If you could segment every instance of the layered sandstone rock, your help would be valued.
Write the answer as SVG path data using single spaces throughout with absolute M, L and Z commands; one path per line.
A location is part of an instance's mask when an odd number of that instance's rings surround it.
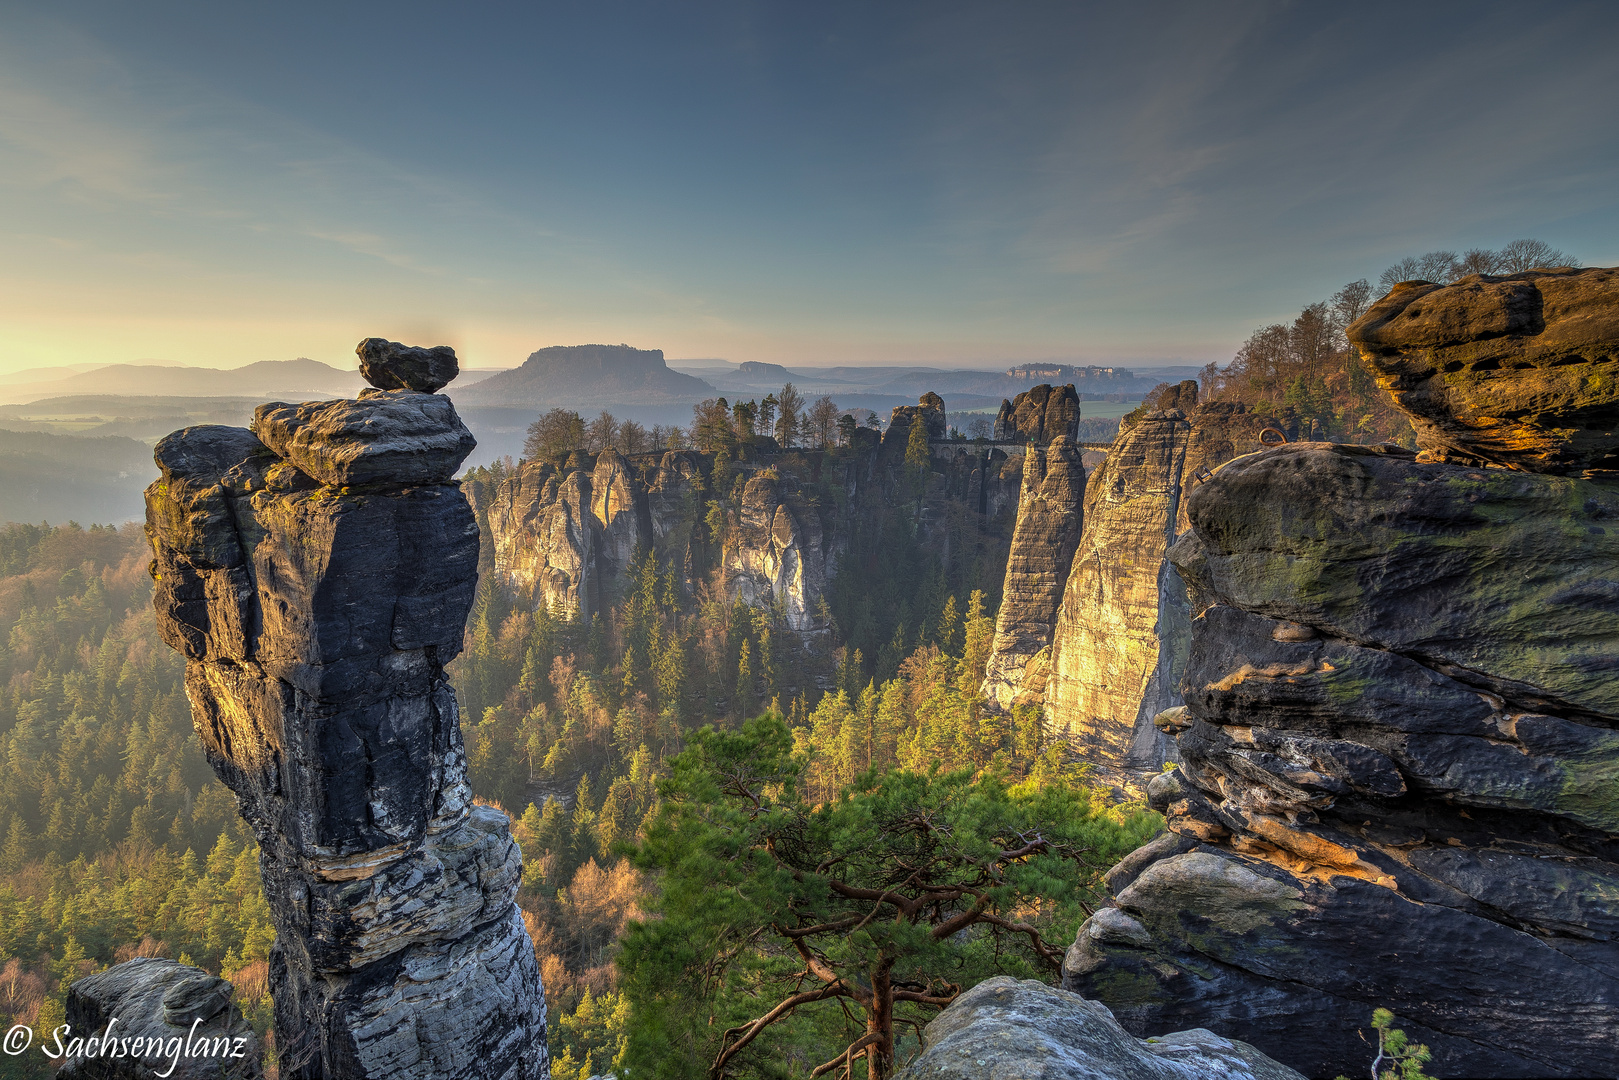
M 650 549 L 664 562 L 682 557 L 695 520 L 696 496 L 705 488 L 704 472 L 712 468 L 710 456 L 687 450 L 626 458 L 610 448 L 593 457 L 577 452 L 562 469 L 545 462 L 526 462 L 494 487 L 486 508 L 494 547 L 494 567 L 510 587 L 532 596 L 534 604 L 585 617 L 603 610 L 623 590 L 631 563 L 638 550 Z
M 1171 552 L 1197 603 L 1183 706 L 1159 718 L 1177 737 L 1183 763 L 1148 788 L 1172 831 L 1109 873 L 1115 903 L 1083 926 L 1065 964 L 1065 986 L 1103 1001 L 1136 1033 L 1193 1024 L 1244 1040 L 1312 1076 L 1332 1076 L 1366 1055 L 1355 1031 L 1374 1007 L 1390 1007 L 1404 1031 L 1433 1048 L 1435 1076 L 1579 1077 L 1611 1074 L 1619 1052 L 1619 658 L 1619 490 L 1588 479 L 1418 461 L 1396 450 L 1302 443 L 1231 462 L 1187 499 L 1192 531 Z
M 895 1080 L 980 1080 L 985 1077 L 1054 1080 L 1304 1080 L 1298 1073 L 1268 1058 L 1253 1047 L 1203 1030 L 1179 1031 L 1141 1040 L 1125 1030 L 1104 1005 L 1038 982 L 997 975 L 961 995 L 923 1030 L 923 1052 Z
M 1503 277 L 1474 274 L 1448 286 L 1416 281 L 1400 283 L 1346 331 L 1378 376 L 1379 384 L 1412 420 L 1420 444 L 1432 460 L 1500 464 L 1532 471 L 1578 475 L 1584 470 L 1619 470 L 1619 278 L 1618 268 L 1526 272 Z
M 627 576 L 637 552 L 649 552 L 663 565 L 687 566 L 710 533 L 705 514 L 714 498 L 714 453 L 686 450 L 624 457 L 609 448 L 596 456 L 576 451 L 562 467 L 539 461 L 526 462 L 478 496 L 490 530 L 494 572 L 512 589 L 540 605 L 587 618 L 609 606 L 628 586 Z M 741 483 L 740 506 L 721 550 L 712 552 L 730 596 L 759 607 L 780 606 L 792 631 L 817 634 L 827 628 L 820 605 L 853 526 L 850 507 L 874 496 L 897 502 L 911 499 L 910 482 L 901 476 L 911 425 L 919 420 L 935 440 L 945 434 L 943 402 L 929 393 L 915 406 L 898 407 L 886 434 L 858 433 L 856 446 L 835 456 L 821 451 L 780 451 L 772 441 L 756 440 L 746 461 L 729 463 L 725 488 Z M 929 542 L 949 543 L 948 529 L 935 536 L 936 508 L 953 499 L 995 518 L 1016 499 L 1022 459 L 963 443 L 940 445 L 925 485 L 921 525 Z M 825 487 L 842 488 L 842 500 L 825 499 Z M 829 503 L 840 502 L 844 517 Z
M 270 972 L 283 1077 L 541 1077 L 547 1072 L 543 995 L 532 948 L 514 901 L 522 860 L 501 812 L 472 805 L 454 695 L 442 668 L 459 650 L 477 579 L 478 531 L 470 506 L 450 477 L 469 443 L 448 399 L 402 389 L 350 401 L 263 407 L 257 422 L 265 441 L 244 429 L 188 428 L 160 440 L 154 453 L 162 475 L 146 492 L 159 630 L 187 659 L 187 692 L 205 752 L 259 838 L 263 879 L 277 931 Z
M 1004 400 L 994 423 L 994 438 L 998 441 L 1021 440 L 1043 447 L 1059 437 L 1076 440 L 1081 413 L 1081 405 L 1073 384 L 1058 387 L 1042 384 L 1016 396 L 1014 400 Z
M 796 482 L 767 470 L 750 478 L 743 489 L 738 525 L 727 538 L 723 559 L 723 572 L 728 594 L 752 606 L 780 605 L 787 627 L 800 634 L 828 630 L 822 598 L 829 579 L 827 565 L 829 558 L 819 514 L 801 496 Z
M 56 1075 L 63 1080 L 148 1080 L 156 1075 L 175 1080 L 256 1080 L 262 1076 L 262 1047 L 250 1025 L 233 1006 L 231 983 L 191 966 L 160 958 L 138 958 L 75 981 L 68 990 L 64 1017 L 69 1029 L 60 1040 L 67 1053 Z M 57 1049 L 52 1040 L 45 1049 Z
M 1016 404 L 1003 403 L 1002 416 L 1018 418 L 1017 433 L 1030 441 L 1023 463 L 1022 486 L 991 656 L 988 660 L 982 694 L 988 707 L 1003 713 L 1025 702 L 1042 702 L 1049 670 L 1052 633 L 1081 533 L 1086 481 L 1078 447 L 1073 438 L 1079 419 L 1079 403 L 1071 385 L 1059 391 L 1044 385 L 1018 396 Z M 997 437 L 1001 437 L 1003 421 L 997 420 Z
M 1072 560 L 1054 627 L 1044 701 L 1051 730 L 1068 736 L 1105 779 L 1128 786 L 1155 772 L 1174 754 L 1170 741 L 1151 724 L 1156 713 L 1180 703 L 1178 687 L 1189 641 L 1189 617 L 1182 583 L 1164 555 L 1177 533 L 1187 528 L 1184 494 L 1232 458 L 1261 449 L 1260 435 L 1278 421 L 1231 402 L 1196 403 L 1197 383 L 1189 382 L 1168 388 L 1170 407 L 1149 412 L 1119 433 L 1104 462 L 1086 481 L 1083 532 Z

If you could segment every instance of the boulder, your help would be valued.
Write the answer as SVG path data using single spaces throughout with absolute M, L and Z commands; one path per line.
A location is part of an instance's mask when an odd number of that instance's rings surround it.
M 1181 1031 L 1143 1039 L 1127 1033 L 1105 1005 L 1036 981 L 998 975 L 965 992 L 924 1028 L 924 1053 L 896 1076 L 896 1080 L 1149 1080 L 1304 1080 L 1297 1072 L 1270 1059 L 1250 1045 L 1203 1030 Z
M 138 958 L 75 981 L 69 989 L 65 1005 L 67 1031 L 61 1033 L 61 1046 L 69 1051 L 56 1075 L 64 1080 L 146 1080 L 159 1075 L 176 1080 L 254 1080 L 262 1076 L 263 1049 L 253 1029 L 234 1006 L 232 984 L 194 967 L 162 958 Z M 44 1048 L 56 1048 L 50 1034 Z
M 1421 281 L 1401 282 L 1345 331 L 1399 408 L 1411 418 L 1421 445 L 1431 460 L 1497 464 L 1534 472 L 1578 475 L 1585 470 L 1619 470 L 1619 268 L 1566 269 L 1498 276 L 1471 275 L 1447 286 Z
M 270 403 L 257 407 L 251 431 L 272 451 L 324 485 L 335 486 L 372 484 L 415 485 L 449 482 L 476 443 L 447 397 L 408 390 L 367 390 L 356 400 L 341 399 L 300 404 Z
M 361 341 L 356 349 L 363 378 L 373 387 L 383 390 L 406 390 L 433 394 L 455 379 L 460 372 L 454 349 L 446 345 L 428 348 L 407 346 L 380 338 L 368 338 Z

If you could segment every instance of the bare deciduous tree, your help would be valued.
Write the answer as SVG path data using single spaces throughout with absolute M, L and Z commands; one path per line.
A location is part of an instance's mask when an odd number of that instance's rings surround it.
M 626 454 L 637 454 L 644 453 L 653 448 L 647 429 L 633 420 L 624 420 L 619 424 L 616 445 L 620 452 Z
M 804 433 L 806 442 L 814 447 L 827 448 L 834 445 L 837 419 L 839 410 L 834 402 L 827 396 L 821 396 L 810 408 L 805 418 Z
M 592 453 L 598 453 L 615 443 L 618 430 L 618 420 L 610 413 L 604 410 L 597 417 L 589 422 L 586 429 L 585 447 Z
M 523 452 L 525 458 L 557 461 L 585 443 L 585 423 L 579 414 L 571 410 L 556 408 L 547 412 L 528 427 Z

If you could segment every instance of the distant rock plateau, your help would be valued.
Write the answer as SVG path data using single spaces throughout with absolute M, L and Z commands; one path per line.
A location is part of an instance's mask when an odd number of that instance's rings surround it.
M 714 388 L 704 380 L 668 368 L 661 349 L 637 349 L 626 345 L 551 346 L 532 353 L 520 367 L 496 374 L 454 392 L 457 401 L 468 406 L 564 406 L 579 408 L 631 403 L 644 405 L 668 402 L 694 402 L 714 395 Z

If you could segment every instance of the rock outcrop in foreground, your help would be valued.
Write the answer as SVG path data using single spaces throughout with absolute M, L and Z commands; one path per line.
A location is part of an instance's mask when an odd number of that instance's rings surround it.
M 249 1023 L 233 1008 L 231 983 L 196 968 L 166 959 L 141 957 L 73 982 L 65 1003 L 65 1018 L 72 1031 L 61 1036 L 68 1055 L 56 1075 L 62 1080 L 146 1080 L 159 1075 L 171 1080 L 255 1080 L 262 1076 L 262 1048 Z
M 1232 458 L 1259 450 L 1261 433 L 1280 422 L 1231 402 L 1198 403 L 1198 384 L 1190 380 L 1159 394 L 1152 410 L 1121 432 L 1084 487 L 1083 532 L 1070 559 L 1059 606 L 1053 613 L 1049 673 L 1042 689 L 1049 729 L 1067 736 L 1103 779 L 1134 787 L 1175 757 L 1172 745 L 1151 723 L 1156 712 L 1180 704 L 1178 687 L 1190 640 L 1190 618 L 1183 585 L 1165 555 L 1174 538 L 1188 527 L 1185 497 L 1215 468 Z
M 1142 1040 L 1125 1031 L 1105 1006 L 1039 982 L 999 976 L 982 983 L 962 995 L 924 1028 L 924 1052 L 896 1080 L 1137 1080 L 1304 1080 L 1298 1073 L 1270 1059 L 1251 1046 L 1201 1030 L 1182 1031 Z
M 1183 764 L 1148 787 L 1171 831 L 1109 872 L 1115 903 L 1083 925 L 1065 964 L 1065 987 L 1106 1002 L 1133 1032 L 1198 1025 L 1244 1040 L 1312 1076 L 1332 1076 L 1365 1056 L 1355 1032 L 1375 1005 L 1390 1008 L 1407 1034 L 1433 1048 L 1433 1075 L 1480 1077 L 1613 1077 L 1619 1057 L 1619 503 L 1619 485 L 1581 477 L 1417 460 L 1399 449 L 1301 443 L 1232 461 L 1187 498 L 1191 531 L 1170 554 L 1190 588 L 1195 616 L 1182 707 L 1157 718 L 1176 737 Z M 1561 469 L 1586 438 L 1576 429 L 1565 447 L 1546 445 L 1515 463 Z M 1465 326 L 1488 320 L 1491 291 L 1474 290 L 1483 311 L 1456 307 L 1448 318 Z M 1546 407 L 1543 430 L 1570 430 Z
M 473 443 L 447 399 L 420 390 L 445 373 L 442 363 L 423 376 L 405 363 L 392 368 L 404 389 L 365 391 L 358 400 L 260 406 L 253 431 L 215 426 L 183 429 L 158 442 L 155 457 L 163 476 L 146 491 L 157 617 L 164 639 L 187 657 L 186 689 L 205 753 L 259 839 L 264 884 L 278 934 L 269 966 L 283 1078 L 538 1078 L 547 1075 L 543 993 L 532 947 L 514 901 L 522 860 L 500 811 L 472 805 L 454 695 L 442 668 L 459 650 L 477 579 L 478 531 L 471 509 L 452 477 Z

